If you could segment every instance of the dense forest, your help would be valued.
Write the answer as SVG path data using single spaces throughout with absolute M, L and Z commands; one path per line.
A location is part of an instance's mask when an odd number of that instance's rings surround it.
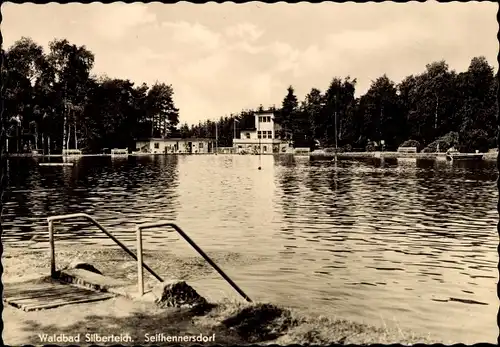
M 335 127 L 337 127 L 337 145 L 344 150 L 370 150 L 377 149 L 395 150 L 400 146 L 416 146 L 420 150 L 427 152 L 445 151 L 452 146 L 464 152 L 477 150 L 484 151 L 496 147 L 497 125 L 497 95 L 498 75 L 484 57 L 475 57 L 471 61 L 467 71 L 458 73 L 450 69 L 445 61 L 430 63 L 421 74 L 408 76 L 397 84 L 384 75 L 372 82 L 368 91 L 360 97 L 355 96 L 356 80 L 349 77 L 343 79 L 334 77 L 325 92 L 313 87 L 303 101 L 299 101 L 292 86 L 289 87 L 279 108 L 275 110 L 276 119 L 282 126 L 282 138 L 289 139 L 297 147 L 335 147 Z M 230 147 L 234 129 L 234 119 L 240 120 L 235 126 L 242 129 L 253 126 L 252 110 L 244 110 L 238 115 L 222 118 L 218 122 L 220 145 Z M 216 124 L 210 120 L 190 128 L 185 124 L 179 127 L 186 136 L 211 133 Z
M 71 44 L 66 40 L 55 40 L 49 43 L 49 52 L 45 53 L 42 47 L 28 38 L 22 38 L 6 51 L 2 50 L 2 94 L 4 102 L 2 119 L 5 132 L 2 137 L 6 136 L 14 141 L 9 141 L 9 152 L 22 152 L 37 150 L 46 153 L 61 153 L 62 149 L 80 149 L 86 152 L 99 152 L 104 148 L 117 148 L 134 147 L 134 138 L 164 136 L 176 130 L 179 119 L 179 111 L 175 106 L 173 99 L 173 87 L 164 83 L 157 83 L 151 86 L 145 84 L 137 85 L 127 80 L 91 75 L 95 57 L 86 47 Z
M 22 38 L 2 53 L 2 94 L 4 102 L 2 121 L 2 141 L 9 137 L 9 152 L 40 151 L 46 153 L 59 153 L 64 149 L 78 148 L 85 152 L 99 152 L 104 148 L 134 148 L 134 139 L 148 137 L 214 137 L 217 126 L 219 146 L 231 146 L 234 133 L 239 137 L 239 130 L 253 127 L 253 112 L 264 109 L 262 105 L 253 110 L 245 110 L 214 121 L 207 120 L 196 125 L 179 124 L 179 110 L 175 107 L 173 86 L 163 83 L 136 85 L 128 80 L 91 75 L 95 55 L 85 47 L 74 45 L 65 40 L 55 40 L 49 44 L 49 53 L 29 38 Z M 280 106 L 271 108 L 282 127 L 281 137 L 290 141 L 297 147 L 335 146 L 336 142 L 343 150 L 371 150 L 383 143 L 386 150 L 393 150 L 402 145 L 411 145 L 427 152 L 446 149 L 453 146 L 462 151 L 486 150 L 496 147 L 497 85 L 498 75 L 484 57 L 475 57 L 465 72 L 456 73 L 443 61 L 429 63 L 421 74 L 408 76 L 398 84 L 384 75 L 375 80 L 364 95 L 356 97 L 356 79 L 334 77 L 325 92 L 313 87 L 303 101 L 299 101 L 291 85 L 286 92 Z

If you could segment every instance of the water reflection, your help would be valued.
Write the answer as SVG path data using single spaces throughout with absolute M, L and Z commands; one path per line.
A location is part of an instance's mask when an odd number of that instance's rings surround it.
M 420 324 L 430 331 L 436 325 L 445 326 L 459 335 L 459 330 L 448 325 L 447 316 L 461 311 L 457 306 L 439 307 L 441 314 L 430 319 L 428 315 L 415 316 L 415 301 L 420 309 L 432 310 L 424 301 L 455 302 L 490 306 L 474 311 L 490 329 L 494 328 L 491 319 L 496 309 L 494 272 L 497 262 L 496 251 L 496 209 L 497 193 L 495 187 L 496 171 L 493 163 L 475 163 L 469 168 L 462 163 L 438 162 L 422 160 L 401 163 L 391 160 L 368 159 L 353 161 L 339 161 L 337 169 L 333 163 L 321 162 L 311 163 L 304 178 L 303 168 L 283 167 L 279 173 L 281 187 L 280 198 L 286 223 L 280 228 L 286 241 L 286 258 L 294 260 L 293 265 L 282 264 L 282 268 L 291 269 L 297 283 L 320 275 L 338 290 L 344 288 L 345 311 L 356 318 L 358 300 L 365 300 L 368 307 L 390 307 L 393 312 L 403 312 L 398 318 L 410 324 Z M 362 317 L 376 319 L 376 310 L 367 310 Z M 483 287 L 482 292 L 466 290 L 471 286 Z M 316 287 L 326 290 L 325 283 L 314 281 Z M 333 302 L 330 309 L 339 310 L 338 303 Z M 389 285 L 390 289 L 374 289 Z M 424 290 L 415 288 L 417 283 Z M 368 288 L 373 287 L 366 296 Z
M 379 158 L 317 162 L 294 156 L 151 156 L 122 158 L 82 157 L 71 167 L 39 167 L 34 159 L 9 159 L 9 192 L 3 214 L 4 242 L 7 247 L 24 247 L 33 234 L 46 235 L 46 217 L 50 215 L 80 212 L 90 213 L 127 243 L 135 241 L 132 229 L 137 223 L 162 219 L 177 222 L 207 251 L 223 249 L 267 259 L 235 270 L 235 280 L 252 296 L 293 306 L 371 323 L 396 319 L 399 326 L 462 342 L 494 341 L 496 333 L 493 317 L 498 306 L 495 291 L 497 256 L 496 167 L 491 162 L 465 163 L 441 161 L 386 159 Z M 108 241 L 82 223 L 71 223 L 69 228 L 59 228 L 58 239 L 68 243 L 78 243 L 85 238 L 98 245 L 107 245 Z M 145 247 L 160 249 L 180 247 L 177 239 L 157 229 L 145 233 Z M 44 241 L 38 247 L 48 247 Z
M 19 174 L 9 176 L 10 190 L 9 205 L 2 217 L 8 231 L 4 236 L 4 241 L 29 239 L 36 234 L 41 234 L 39 240 L 43 240 L 46 235 L 46 216 L 81 212 L 93 215 L 106 226 L 119 226 L 122 231 L 133 228 L 138 221 L 154 221 L 167 215 L 172 219 L 177 218 L 175 210 L 178 184 L 177 171 L 177 157 L 132 157 L 119 162 L 106 157 L 83 157 L 77 159 L 74 166 L 37 166 L 36 162 L 29 159 L 11 160 L 14 172 Z M 70 241 L 81 238 L 94 238 L 107 242 L 102 236 L 90 228 L 86 222 L 68 222 L 69 228 L 62 228 L 57 238 Z M 125 233 L 125 239 L 133 239 L 133 235 Z

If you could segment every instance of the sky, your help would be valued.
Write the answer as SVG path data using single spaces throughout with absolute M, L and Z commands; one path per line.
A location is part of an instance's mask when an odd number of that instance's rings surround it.
M 163 82 L 173 85 L 175 105 L 180 109 L 180 122 L 192 124 L 204 119 L 214 119 L 249 108 L 281 104 L 288 87 L 292 84 L 300 100 L 314 87 L 324 91 L 334 77 L 350 76 L 357 79 L 357 95 L 366 92 L 372 81 L 384 74 L 396 82 L 409 75 L 424 72 L 426 64 L 443 59 L 456 71 L 465 71 L 473 57 L 482 55 L 498 70 L 497 4 L 488 2 L 446 3 L 429 2 L 423 3 L 332 3 L 266 4 L 255 2 L 244 4 L 225 3 L 193 4 L 181 2 L 176 4 L 123 4 L 16 4 L 6 3 L 2 5 L 3 21 L 1 25 L 4 47 L 8 47 L 23 36 L 29 37 L 47 49 L 49 42 L 56 38 L 66 38 L 73 44 L 84 45 L 95 54 L 94 74 L 131 80 L 137 84 Z

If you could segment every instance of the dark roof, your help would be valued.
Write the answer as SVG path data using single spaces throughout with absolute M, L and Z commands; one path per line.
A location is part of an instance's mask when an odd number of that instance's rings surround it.
M 274 113 L 277 111 L 271 110 L 264 110 L 262 111 L 255 111 L 254 113 L 258 115 L 263 114 L 270 114 L 270 113 L 274 115 Z

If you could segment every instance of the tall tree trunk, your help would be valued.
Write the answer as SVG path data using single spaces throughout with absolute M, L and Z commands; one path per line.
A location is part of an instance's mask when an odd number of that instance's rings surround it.
M 35 140 L 35 150 L 39 151 L 38 150 L 38 143 L 39 137 L 38 139 L 38 134 L 35 132 L 34 136 Z
M 63 109 L 63 132 L 62 147 L 62 151 L 64 151 L 64 149 L 67 149 L 67 127 L 67 106 L 65 102 Z
M 151 138 L 155 137 L 154 136 L 154 114 L 151 118 Z
M 16 140 L 17 144 L 17 153 L 20 153 L 22 150 L 22 146 L 21 131 L 19 125 L 17 128 L 17 142 Z
M 438 116 L 439 100 L 439 96 L 437 96 L 436 99 L 435 116 L 435 131 L 437 131 L 438 123 Z
M 41 134 L 41 144 L 42 154 L 45 154 L 45 137 L 43 131 Z
M 66 145 L 66 149 L 69 149 L 70 140 L 71 136 L 70 137 L 71 133 L 71 126 L 70 122 L 68 122 L 67 137 Z
M 51 146 L 50 135 L 48 135 L 47 145 L 48 151 L 48 155 L 52 154 L 51 153 Z
M 76 121 L 75 119 L 74 126 L 74 133 L 75 145 L 75 149 L 78 149 L 78 145 L 77 132 L 77 128 Z

